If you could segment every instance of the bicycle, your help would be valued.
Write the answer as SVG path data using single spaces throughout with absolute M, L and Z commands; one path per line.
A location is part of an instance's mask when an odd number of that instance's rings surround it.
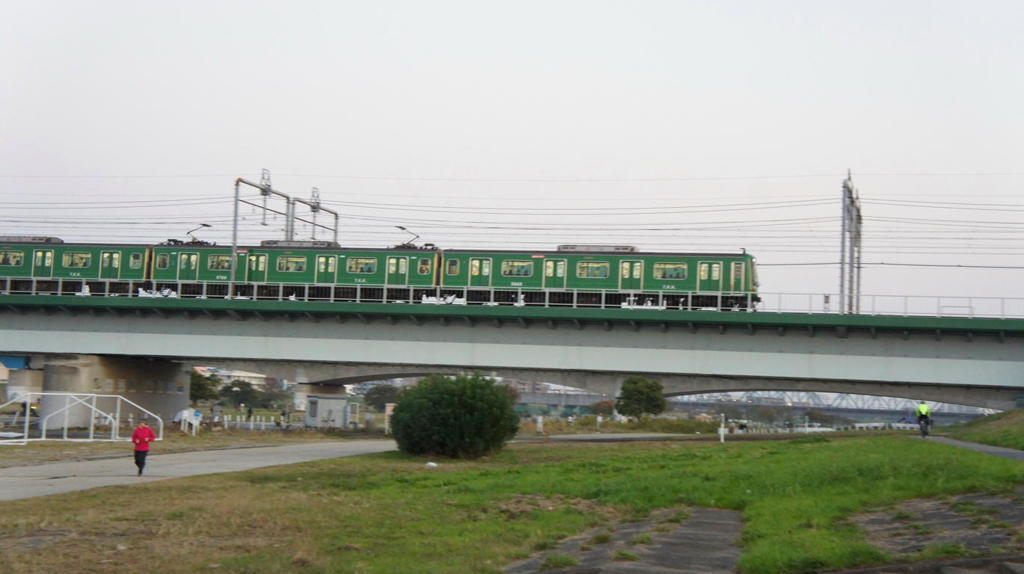
M 926 438 L 929 434 L 930 422 L 930 418 L 925 416 L 926 417 L 919 417 L 919 427 L 922 439 Z

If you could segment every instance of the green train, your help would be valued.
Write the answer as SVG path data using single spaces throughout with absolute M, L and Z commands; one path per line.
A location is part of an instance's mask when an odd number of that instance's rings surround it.
M 128 296 L 170 290 L 180 297 L 231 297 L 261 299 L 297 299 L 312 301 L 495 304 L 635 308 L 752 310 L 758 300 L 755 258 L 749 253 L 681 253 L 641 252 L 630 246 L 562 245 L 551 251 L 443 249 L 405 245 L 388 248 L 344 248 L 331 241 L 264 241 L 258 246 L 240 246 L 235 249 L 235 273 L 232 279 L 232 247 L 198 242 L 171 241 L 157 245 L 90 244 L 66 243 L 56 237 L 0 237 L 0 291 L 7 293 L 89 294 Z

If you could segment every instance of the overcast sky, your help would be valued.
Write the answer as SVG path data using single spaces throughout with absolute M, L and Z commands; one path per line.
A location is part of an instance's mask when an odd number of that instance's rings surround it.
M 275 189 L 308 200 L 315 185 L 324 206 L 342 213 L 339 241 L 348 246 L 389 246 L 411 238 L 400 226 L 439 246 L 544 249 L 563 243 L 629 244 L 648 250 L 753 252 L 761 264 L 761 291 L 826 293 L 838 291 L 840 189 L 848 168 L 862 197 L 864 220 L 864 293 L 1024 297 L 1024 2 L 1010 1 L 761 1 L 327 2 L 181 1 L 175 2 L 0 0 L 0 234 L 45 234 L 71 241 L 156 242 L 208 223 L 197 237 L 230 244 L 233 182 L 237 176 L 259 181 L 261 168 L 269 169 Z M 247 206 L 240 224 L 243 243 L 282 237 L 282 218 L 263 220 Z

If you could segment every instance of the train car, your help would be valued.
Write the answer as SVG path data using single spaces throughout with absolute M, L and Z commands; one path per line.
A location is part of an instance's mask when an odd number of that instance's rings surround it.
M 655 304 L 669 308 L 746 308 L 756 301 L 755 259 L 748 253 L 665 253 L 641 252 L 630 246 L 604 246 L 562 245 L 556 251 L 444 250 L 440 280 L 441 288 L 464 290 L 471 303 L 493 297 L 496 302 L 521 302 L 526 304 L 627 305 Z
M 265 241 L 258 247 L 246 248 L 246 283 L 256 284 L 256 297 L 274 296 L 276 284 L 284 285 L 282 295 L 297 296 L 296 285 L 306 285 L 310 289 L 301 295 L 315 300 L 377 302 L 411 301 L 434 289 L 440 253 L 435 249 L 399 248 L 357 249 L 341 248 L 336 245 L 310 245 L 306 242 Z
M 452 296 L 471 304 L 511 304 L 556 306 L 655 307 L 670 309 L 751 309 L 758 300 L 755 259 L 748 253 L 668 253 L 642 252 L 630 246 L 563 245 L 554 250 L 443 250 L 403 245 L 390 248 L 343 248 L 332 241 L 264 241 L 258 246 L 238 246 L 232 279 L 232 248 L 200 242 L 171 241 L 158 245 L 68 244 L 56 237 L 0 237 L 0 276 L 10 293 L 75 293 L 92 290 L 93 294 L 116 295 L 146 291 L 171 291 L 183 297 L 230 297 L 355 302 L 408 302 L 448 300 Z
M 386 290 L 395 290 L 434 287 L 438 256 L 437 250 L 405 249 L 345 249 L 330 241 L 289 241 L 267 240 L 256 246 L 241 246 L 237 248 L 236 283 L 234 294 L 243 297 L 272 298 L 300 297 L 318 300 L 363 301 L 407 299 L 412 295 L 407 293 L 390 296 Z M 158 288 L 178 288 L 185 295 L 221 296 L 227 294 L 227 283 L 231 280 L 231 247 L 185 243 L 154 246 L 152 277 Z M 201 286 L 202 292 L 193 292 Z
M 0 237 L 0 278 L 12 278 L 12 292 L 28 289 L 34 284 L 34 291 L 79 292 L 87 281 L 107 284 L 116 283 L 120 287 L 112 292 L 126 293 L 131 282 L 144 280 L 146 276 L 148 247 L 139 245 L 97 244 L 68 244 L 55 237 Z

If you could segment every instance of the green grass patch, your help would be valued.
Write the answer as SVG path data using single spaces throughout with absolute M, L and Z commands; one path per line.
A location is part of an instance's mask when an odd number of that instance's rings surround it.
M 1014 409 L 972 421 L 968 423 L 942 429 L 949 433 L 952 438 L 996 446 L 1024 450 L 1024 409 Z
M 976 555 L 962 544 L 958 543 L 943 543 L 926 547 L 920 554 L 920 559 L 924 560 L 929 559 L 943 558 L 970 557 Z
M 651 544 L 653 540 L 652 541 L 652 536 L 648 533 L 643 533 L 632 537 L 628 542 L 628 544 L 633 545 L 638 545 Z
M 612 554 L 612 559 L 616 561 L 636 561 L 640 560 L 640 556 L 635 553 L 623 550 L 618 550 Z
M 580 564 L 579 560 L 572 556 L 561 554 L 554 554 L 547 557 L 541 564 L 541 569 L 547 570 L 552 569 L 569 568 Z
M 439 468 L 425 469 L 424 460 L 395 452 L 327 460 L 220 475 L 187 478 L 0 503 L 0 539 L 5 542 L 0 571 L 13 574 L 44 571 L 75 571 L 77 565 L 105 560 L 118 544 L 129 548 L 115 553 L 117 570 L 204 571 L 216 563 L 218 572 L 266 573 L 301 570 L 310 573 L 496 573 L 525 554 L 555 548 L 563 539 L 597 527 L 643 516 L 653 510 L 687 505 L 737 509 L 744 513 L 742 570 L 748 574 L 772 574 L 857 566 L 886 560 L 846 518 L 853 514 L 905 500 L 980 491 L 1004 491 L 1024 481 L 1024 468 L 1019 463 L 937 443 L 890 436 L 822 440 L 724 443 L 519 444 L 477 461 L 447 461 Z M 59 542 L 36 548 L 18 543 L 41 535 L 60 537 Z M 611 542 L 610 533 L 592 536 L 590 545 Z
M 989 516 L 998 515 L 1000 511 L 994 508 L 982 506 L 972 501 L 956 501 L 951 504 L 950 507 L 955 512 L 971 516 Z
M 679 510 L 671 516 L 662 521 L 665 522 L 679 524 L 683 522 L 690 517 L 689 511 L 685 510 Z

